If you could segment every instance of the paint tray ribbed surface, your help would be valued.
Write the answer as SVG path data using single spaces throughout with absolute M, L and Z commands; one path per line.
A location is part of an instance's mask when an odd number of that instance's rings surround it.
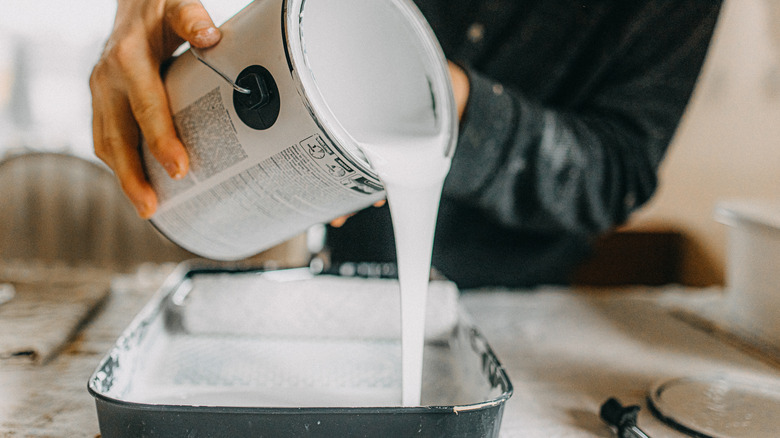
M 400 407 L 401 385 L 400 307 L 397 280 L 315 275 L 304 269 L 265 271 L 232 265 L 191 262 L 180 265 L 124 332 L 98 366 L 87 385 L 96 402 L 102 437 L 235 437 L 258 436 L 291 437 L 445 436 L 450 437 L 497 437 L 505 402 L 512 394 L 511 383 L 489 345 L 458 304 L 458 289 L 448 281 L 431 281 L 426 316 L 422 406 Z

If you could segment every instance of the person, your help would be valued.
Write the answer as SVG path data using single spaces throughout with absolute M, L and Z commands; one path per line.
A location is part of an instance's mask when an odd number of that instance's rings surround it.
M 494 285 L 522 287 L 569 281 L 572 270 L 590 251 L 593 238 L 622 223 L 652 196 L 658 184 L 657 171 L 694 89 L 719 15 L 721 0 L 616 2 L 611 0 L 419 0 L 415 2 L 431 25 L 448 59 L 460 119 L 459 140 L 443 191 L 433 253 L 432 265 L 463 288 Z M 157 200 L 144 175 L 137 149 L 140 128 L 152 152 L 174 179 L 187 173 L 187 155 L 174 130 L 159 72 L 160 65 L 183 40 L 202 48 L 217 44 L 221 36 L 198 0 L 119 1 L 114 29 L 89 81 L 93 95 L 95 152 L 114 170 L 124 190 L 143 218 L 152 215 Z M 396 257 L 388 207 L 366 209 L 328 229 L 327 243 L 332 261 L 392 261 Z

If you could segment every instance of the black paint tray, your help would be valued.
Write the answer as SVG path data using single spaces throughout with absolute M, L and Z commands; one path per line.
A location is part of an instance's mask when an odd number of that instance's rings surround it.
M 102 438 L 127 437 L 434 437 L 497 437 L 505 403 L 512 394 L 511 383 L 489 346 L 459 306 L 455 285 L 444 281 L 431 281 L 427 311 L 422 398 L 422 407 L 400 407 L 401 388 L 400 334 L 398 286 L 395 280 L 314 275 L 305 269 L 265 271 L 233 265 L 190 262 L 181 264 L 120 337 L 89 380 L 88 389 L 95 399 Z

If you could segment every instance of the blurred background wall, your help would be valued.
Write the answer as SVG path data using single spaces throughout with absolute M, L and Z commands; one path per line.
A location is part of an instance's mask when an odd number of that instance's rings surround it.
M 684 283 L 694 285 L 718 284 L 723 282 L 726 251 L 726 227 L 713 219 L 713 210 L 719 200 L 741 198 L 756 198 L 780 201 L 780 0 L 729 0 L 724 3 L 724 9 L 698 87 L 665 161 L 661 173 L 661 187 L 652 201 L 632 219 L 629 229 L 675 228 L 683 232 L 682 277 Z

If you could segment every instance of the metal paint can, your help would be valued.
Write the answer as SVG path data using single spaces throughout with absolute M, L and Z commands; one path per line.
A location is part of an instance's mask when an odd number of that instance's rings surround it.
M 410 0 L 255 0 L 222 26 L 223 39 L 216 47 L 195 54 L 190 50 L 177 57 L 165 73 L 165 83 L 176 128 L 188 151 L 192 170 L 183 180 L 172 180 L 146 149 L 143 155 L 147 174 L 161 202 L 151 221 L 166 237 L 195 254 L 219 260 L 234 260 L 248 257 L 303 232 L 311 226 L 364 208 L 385 197 L 384 186 L 359 148 L 361 135 L 402 130 L 444 133 L 449 139 L 446 153 L 451 155 L 457 139 L 457 118 L 445 57 L 424 17 Z M 251 92 L 247 95 L 232 88 L 236 85 Z

